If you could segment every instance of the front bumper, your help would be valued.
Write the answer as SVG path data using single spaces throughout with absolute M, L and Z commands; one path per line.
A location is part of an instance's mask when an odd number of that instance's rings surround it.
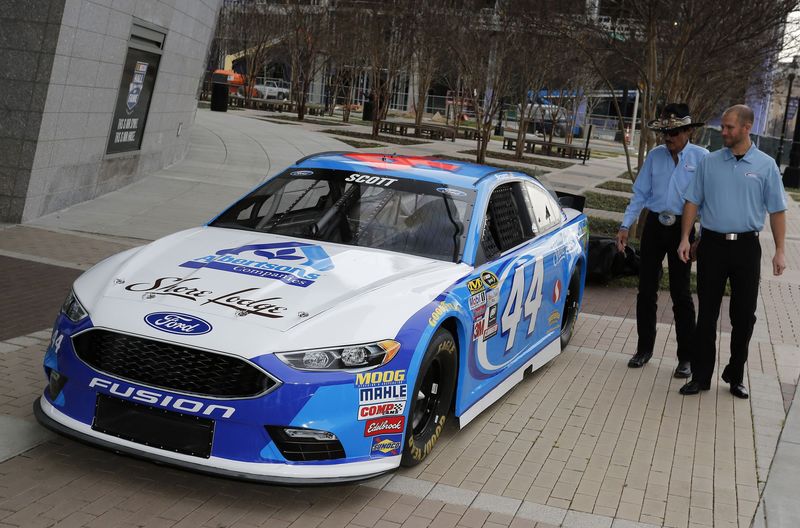
M 397 468 L 397 464 L 386 459 L 366 462 L 356 462 L 331 466 L 293 466 L 277 464 L 249 463 L 216 458 L 201 459 L 146 446 L 93 431 L 91 427 L 63 414 L 43 396 L 34 401 L 33 407 L 36 418 L 42 425 L 55 432 L 82 442 L 120 453 L 162 464 L 221 477 L 268 483 L 297 485 L 341 483 L 374 478 Z
M 321 383 L 309 383 L 309 374 L 295 371 L 270 354 L 252 361 L 282 381 L 278 388 L 256 397 L 225 399 L 187 395 L 131 381 L 95 369 L 78 357 L 72 338 L 94 328 L 89 320 L 75 326 L 60 316 L 44 361 L 45 374 L 51 381 L 50 386 L 34 406 L 37 419 L 45 426 L 61 434 L 117 452 L 215 475 L 255 481 L 291 484 L 320 484 L 368 479 L 397 468 L 401 461 L 402 430 L 366 434 L 366 427 L 374 421 L 370 415 L 357 416 L 363 408 L 356 375 L 344 373 L 312 375 Z M 164 411 L 213 424 L 210 450 L 203 455 L 175 451 L 133 437 L 111 434 L 98 426 L 96 411 L 101 398 L 125 402 L 139 409 L 143 407 Z M 327 430 L 336 435 L 343 449 L 342 457 L 329 459 L 286 458 L 284 448 L 267 432 L 269 427 Z M 404 391 L 402 401 L 391 401 L 398 406 L 398 416 L 390 420 L 402 429 L 405 418 L 401 413 L 406 404 Z

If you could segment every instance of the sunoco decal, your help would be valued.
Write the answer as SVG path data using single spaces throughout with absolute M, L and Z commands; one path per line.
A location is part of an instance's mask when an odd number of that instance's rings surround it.
M 334 266 L 329 256 L 321 246 L 298 242 L 247 245 L 239 247 L 219 250 L 215 254 L 195 258 L 179 265 L 186 268 L 207 268 L 282 281 L 286 284 L 301 287 L 309 286 L 322 276 L 322 272 L 332 270 Z
M 365 425 L 364 436 L 367 437 L 383 434 L 394 433 L 403 433 L 405 417 L 403 416 L 398 416 L 396 417 L 392 417 L 369 420 Z
M 377 457 L 396 456 L 401 454 L 403 435 L 401 434 L 382 434 L 373 438 L 370 454 L 371 457 Z
M 392 402 L 359 406 L 358 419 L 360 421 L 387 416 L 395 416 L 403 414 L 405 406 L 405 401 L 399 401 L 395 402 Z
M 202 335 L 211 331 L 212 327 L 210 323 L 200 318 L 186 314 L 171 312 L 156 312 L 148 314 L 144 317 L 144 321 L 151 327 L 167 333 L 179 335 Z

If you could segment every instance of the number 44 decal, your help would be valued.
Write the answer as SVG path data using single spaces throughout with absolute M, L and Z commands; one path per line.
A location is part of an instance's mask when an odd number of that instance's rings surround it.
M 532 280 L 527 289 L 527 295 L 525 295 L 525 264 L 518 264 L 514 270 L 514 274 L 509 296 L 501 316 L 501 331 L 502 335 L 509 334 L 505 347 L 506 353 L 513 347 L 518 324 L 523 317 L 529 320 L 526 336 L 530 336 L 534 330 L 537 318 L 542 302 L 542 291 L 544 279 L 542 256 L 537 256 L 534 262 Z

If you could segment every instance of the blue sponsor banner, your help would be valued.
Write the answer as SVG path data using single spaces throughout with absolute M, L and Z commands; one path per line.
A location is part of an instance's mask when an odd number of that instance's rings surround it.
M 207 262 L 209 263 L 189 261 L 180 265 L 181 267 L 192 268 L 209 268 L 224 271 L 267 278 L 278 280 L 290 285 L 302 287 L 307 287 L 315 282 L 312 280 L 299 278 L 292 274 L 274 270 L 251 267 L 217 261 Z

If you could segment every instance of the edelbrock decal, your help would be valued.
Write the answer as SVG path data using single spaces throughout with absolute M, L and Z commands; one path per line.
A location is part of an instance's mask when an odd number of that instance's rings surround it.
M 187 314 L 171 312 L 155 312 L 149 314 L 144 317 L 145 322 L 151 327 L 167 333 L 179 335 L 202 335 L 208 333 L 212 330 L 212 325 L 203 319 Z
M 322 276 L 322 272 L 332 270 L 334 266 L 329 256 L 321 246 L 299 242 L 286 242 L 282 243 L 255 244 L 220 250 L 213 255 L 202 256 L 180 264 L 181 267 L 196 269 L 205 268 L 277 280 L 293 286 L 304 287 L 311 285 Z
M 206 290 L 195 287 L 196 283 L 190 286 L 186 284 L 200 279 L 198 278 L 162 277 L 157 279 L 152 283 L 136 283 L 128 285 L 123 289 L 133 292 L 145 292 L 152 295 L 172 296 L 192 301 L 205 300 L 199 305 L 215 304 L 241 312 L 269 318 L 282 318 L 287 308 L 277 303 L 282 297 L 252 298 L 247 293 L 259 290 L 256 288 L 249 288 L 219 295 L 211 290 Z
M 365 423 L 364 436 L 367 437 L 389 433 L 402 433 L 404 428 L 405 418 L 404 416 L 397 416 L 370 420 Z
M 106 379 L 95 377 L 89 383 L 89 388 L 107 389 L 107 393 L 118 397 L 158 406 L 181 412 L 199 413 L 205 416 L 210 416 L 220 418 L 228 418 L 234 415 L 236 409 L 232 407 L 213 404 L 208 404 L 198 401 L 184 398 L 176 397 L 151 390 L 140 389 L 129 385 L 111 381 Z

